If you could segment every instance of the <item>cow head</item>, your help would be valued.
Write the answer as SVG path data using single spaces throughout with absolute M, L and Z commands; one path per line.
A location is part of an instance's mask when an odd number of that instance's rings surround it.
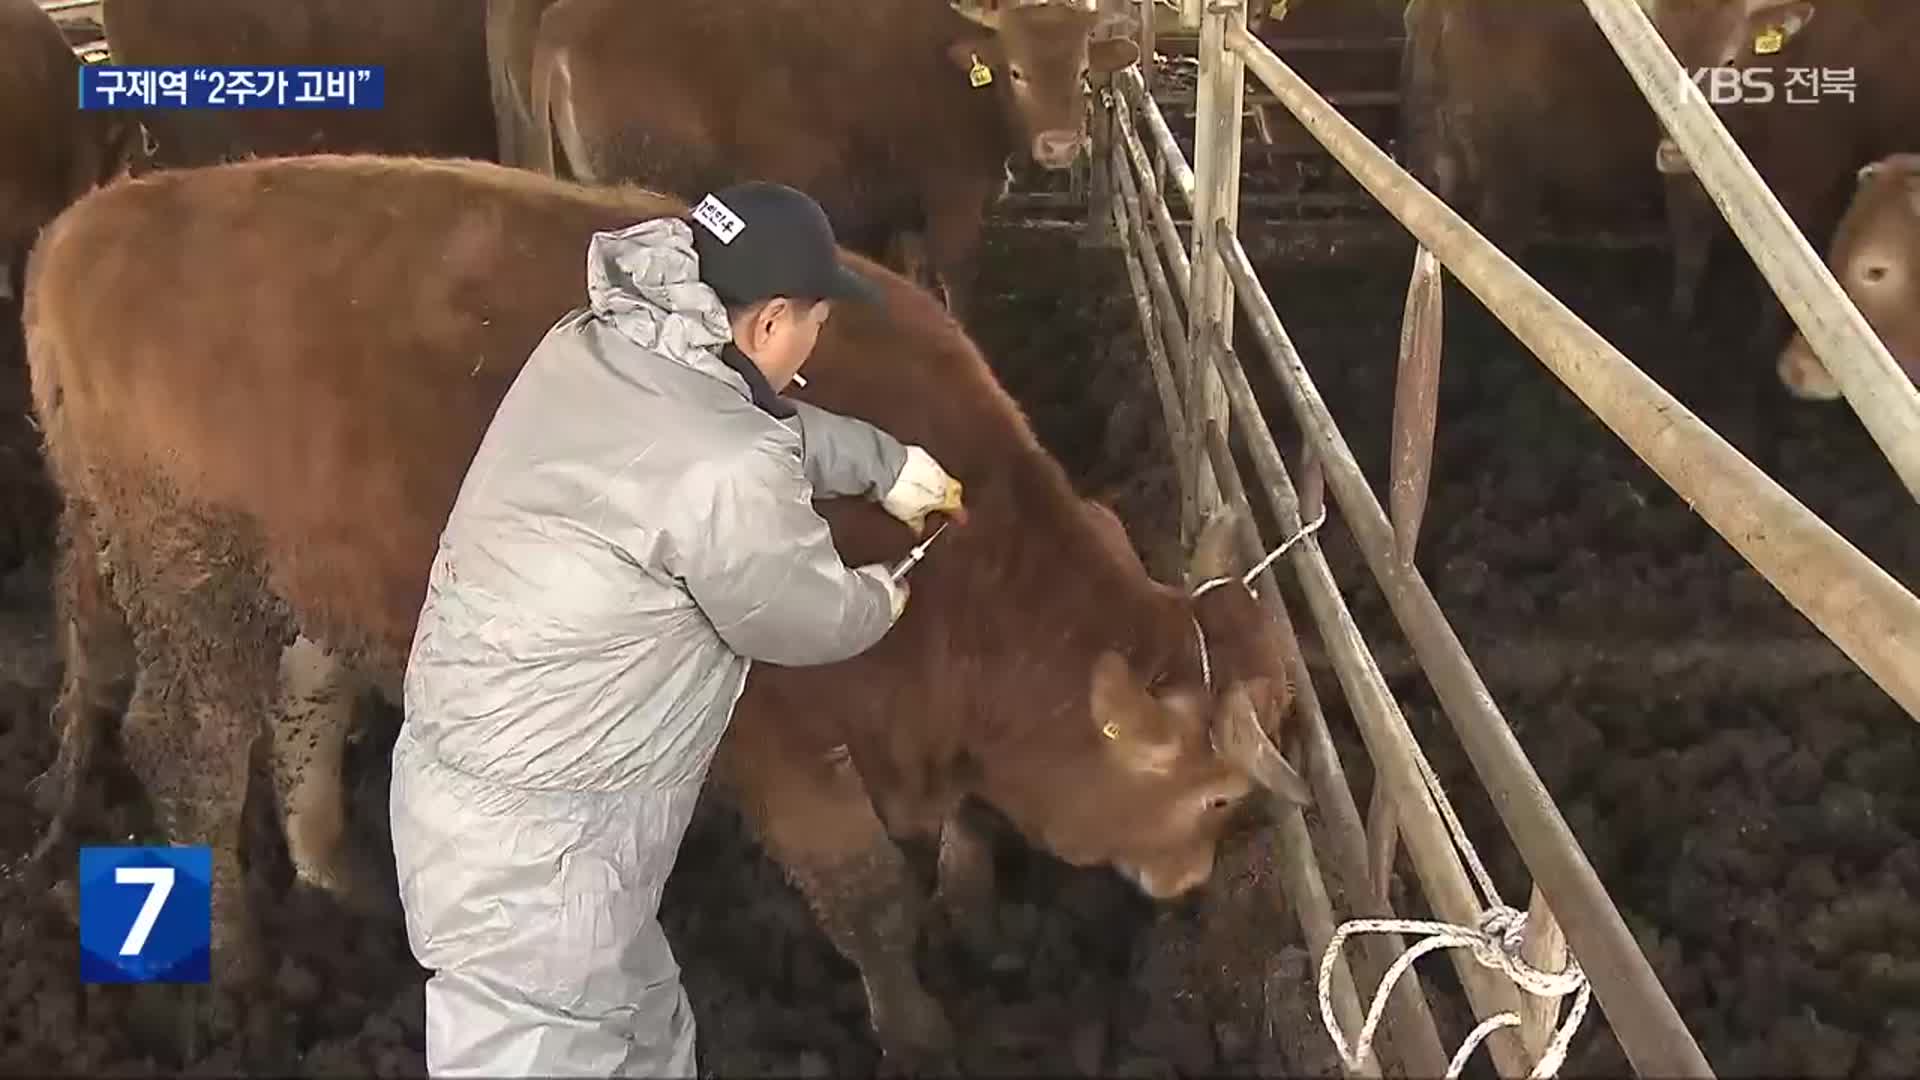
M 1114 26 L 1134 22 L 1124 13 L 1102 15 L 1095 0 L 951 0 L 951 7 L 978 27 L 948 44 L 947 55 L 976 93 L 996 93 L 1021 152 L 1046 169 L 1065 169 L 1073 163 L 1085 141 L 1084 94 L 1088 72 L 1118 70 L 1136 61 L 1139 49 L 1124 37 L 1103 37 Z
M 1817 0 L 1658 0 L 1654 10 L 1654 23 L 1681 66 L 1689 71 L 1704 68 L 1780 67 L 1781 55 L 1815 15 Z M 1657 149 L 1655 166 L 1663 173 L 1676 176 L 1690 171 L 1683 153 L 1670 137 L 1663 137 Z
M 1920 383 L 1920 154 L 1897 154 L 1865 166 L 1858 171 L 1856 193 L 1836 229 L 1827 261 L 1833 274 L 1909 378 Z M 1779 377 L 1793 395 L 1804 400 L 1832 400 L 1841 396 L 1840 388 L 1797 331 L 1781 354 L 1777 367 Z
M 1032 839 L 1074 865 L 1108 864 L 1154 899 L 1177 898 L 1209 878 L 1219 844 L 1232 826 L 1245 821 L 1250 798 L 1266 791 L 1300 805 L 1312 802 L 1308 787 L 1272 742 L 1293 700 L 1275 628 L 1247 589 L 1235 583 L 1208 592 L 1190 603 L 1193 654 L 1206 648 L 1212 683 L 1193 675 L 1153 680 L 1114 650 L 1099 653 L 1088 674 L 1087 710 L 1070 720 L 1057 754 L 1032 755 L 1016 763 L 992 798 Z M 1210 524 L 1197 549 L 1191 570 L 1196 579 L 1213 577 L 1226 562 L 1235 522 L 1223 518 Z

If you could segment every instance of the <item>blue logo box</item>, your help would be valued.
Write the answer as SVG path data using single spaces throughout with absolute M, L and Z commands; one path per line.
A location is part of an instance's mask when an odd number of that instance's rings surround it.
M 100 64 L 79 67 L 78 103 L 81 110 L 100 109 L 352 109 L 378 109 L 384 106 L 384 68 L 380 66 L 281 66 L 277 67 L 193 66 L 139 66 Z
M 79 850 L 80 974 L 83 983 L 206 983 L 210 981 L 211 881 L 211 850 L 203 846 L 86 846 Z

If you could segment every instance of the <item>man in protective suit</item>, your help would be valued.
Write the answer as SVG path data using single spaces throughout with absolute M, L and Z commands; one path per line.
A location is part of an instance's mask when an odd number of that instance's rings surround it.
M 587 305 L 552 327 L 505 396 L 471 464 L 438 546 L 405 677 L 405 722 L 392 756 L 392 833 L 410 948 L 433 974 L 426 987 L 426 1066 L 432 1076 L 694 1076 L 694 1020 L 656 911 L 689 817 L 753 660 L 806 666 L 845 660 L 873 646 L 901 615 L 908 593 L 881 565 L 844 566 L 812 498 L 864 495 L 918 529 L 930 512 L 961 513 L 961 487 L 930 455 L 864 423 L 778 396 L 809 354 L 833 303 L 872 300 L 875 288 L 839 263 L 829 222 L 815 202 L 792 188 L 754 182 L 709 195 L 687 221 L 664 217 L 593 237 L 587 249 Z

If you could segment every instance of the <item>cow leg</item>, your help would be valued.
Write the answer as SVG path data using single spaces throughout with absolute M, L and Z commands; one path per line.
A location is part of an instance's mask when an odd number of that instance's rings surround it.
M 354 709 L 361 683 L 358 671 L 303 635 L 283 652 L 280 665 L 282 708 L 274 722 L 272 752 L 276 802 L 295 874 L 301 884 L 322 890 L 357 911 L 379 917 L 391 917 L 398 912 L 395 888 L 387 887 L 361 849 L 351 843 L 346 830 L 343 754 L 354 725 Z
M 1477 216 L 1483 234 L 1512 258 L 1521 258 L 1534 237 L 1539 215 L 1541 187 L 1531 151 L 1518 145 L 1506 124 L 1497 129 L 1489 125 L 1481 127 L 1473 148 L 1469 150 L 1472 189 L 1478 191 Z M 1508 118 L 1507 125 L 1517 122 Z
M 955 806 L 941 825 L 937 867 L 936 902 L 970 948 L 985 953 L 994 948 L 994 904 L 996 897 L 996 875 L 991 844 L 979 828 L 969 820 L 963 803 Z
M 262 972 L 261 946 L 251 916 L 240 852 L 251 752 L 274 697 L 277 663 L 284 639 L 285 619 L 262 602 L 267 590 L 236 541 L 245 532 L 223 522 L 163 520 L 138 521 L 142 542 L 122 546 L 116 536 L 109 580 L 133 627 L 140 669 L 122 735 L 127 759 L 144 785 L 161 829 L 170 842 L 208 845 L 212 850 L 212 978 L 222 988 L 244 987 Z
M 927 202 L 927 245 L 930 261 L 944 288 L 948 309 L 956 319 L 963 321 L 971 309 L 984 213 L 994 194 L 996 185 L 971 183 L 957 180 L 931 194 Z
M 1696 317 L 1699 299 L 1720 217 L 1710 197 L 1696 179 L 1689 174 L 1665 176 L 1665 208 L 1671 255 L 1671 274 L 1670 314 L 1678 325 L 1690 325 Z
M 924 234 L 916 230 L 901 229 L 894 232 L 888 245 L 887 261 L 903 275 L 917 284 L 932 291 L 940 291 L 942 286 L 930 267 Z
M 202 678 L 191 672 L 184 651 L 168 649 L 165 654 L 146 654 L 146 649 L 123 732 L 127 755 L 155 810 L 159 828 L 170 843 L 209 845 L 213 856 L 211 892 L 213 979 L 227 988 L 247 984 L 262 971 L 259 944 L 254 932 L 239 854 L 251 737 L 257 731 L 257 714 L 243 714 L 216 704 L 204 689 L 192 685 Z
M 887 834 L 850 760 L 843 754 L 822 756 L 800 754 L 763 737 L 749 724 L 737 724 L 722 749 L 723 765 L 741 808 L 758 837 L 807 900 L 819 924 L 837 949 L 860 970 L 876 1038 L 888 1055 L 905 1062 L 945 1059 L 953 1050 L 953 1035 L 944 1011 L 920 983 L 912 957 L 922 923 L 924 897 L 914 883 L 904 857 Z

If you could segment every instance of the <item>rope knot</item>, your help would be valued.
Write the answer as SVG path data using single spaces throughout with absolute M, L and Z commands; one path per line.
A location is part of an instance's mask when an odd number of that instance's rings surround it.
M 1481 965 L 1504 972 L 1518 986 L 1535 997 L 1560 998 L 1587 984 L 1576 958 L 1569 955 L 1562 971 L 1546 972 L 1532 965 L 1523 957 L 1528 921 L 1526 913 L 1505 905 L 1497 903 L 1486 908 L 1478 920 L 1480 939 L 1471 948 Z
M 1484 909 L 1477 921 L 1481 939 L 1471 947 L 1475 957 L 1483 966 L 1497 970 L 1509 970 L 1515 966 L 1527 967 L 1521 953 L 1525 941 L 1527 921 L 1525 913 L 1503 904 L 1495 904 Z

